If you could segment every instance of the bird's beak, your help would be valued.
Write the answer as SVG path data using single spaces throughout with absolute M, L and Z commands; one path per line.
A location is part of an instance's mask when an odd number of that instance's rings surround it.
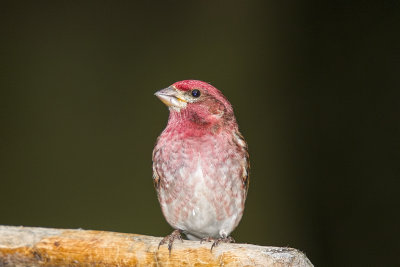
M 187 101 L 182 98 L 179 93 L 174 87 L 170 86 L 170 87 L 157 91 L 155 94 L 161 101 L 169 107 L 170 107 L 178 109 L 186 107 L 187 103 Z

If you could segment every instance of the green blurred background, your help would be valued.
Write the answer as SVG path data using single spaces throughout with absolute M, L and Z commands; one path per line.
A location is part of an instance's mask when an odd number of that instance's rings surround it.
M 98 1 L 94 2 L 70 1 L 32 2 L 2 1 L 0 10 L 0 224 L 50 227 L 94 229 L 164 236 L 171 231 L 161 213 L 152 182 L 151 154 L 156 139 L 167 123 L 168 110 L 152 93 L 181 79 L 198 79 L 210 82 L 222 91 L 232 103 L 241 129 L 249 144 L 252 166 L 251 183 L 244 218 L 233 235 L 237 241 L 262 245 L 295 247 L 305 252 L 314 264 L 321 266 L 389 266 L 400 264 L 399 227 L 400 130 L 399 96 L 400 58 L 399 47 L 400 17 L 398 1 L 376 1 L 324 3 L 320 1 L 299 1 L 294 4 L 265 1 Z

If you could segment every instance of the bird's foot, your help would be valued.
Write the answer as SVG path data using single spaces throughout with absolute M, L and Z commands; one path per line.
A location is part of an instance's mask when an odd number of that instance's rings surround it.
M 163 238 L 160 242 L 158 246 L 158 250 L 159 249 L 161 245 L 168 243 L 168 249 L 170 254 L 171 254 L 172 246 L 174 241 L 177 239 L 181 240 L 183 242 L 182 236 L 181 235 L 182 231 L 180 230 L 174 230 L 171 234 Z
M 232 237 L 228 236 L 229 237 L 221 237 L 216 239 L 211 237 L 202 238 L 200 242 L 201 244 L 203 241 L 208 242 L 212 242 L 213 240 L 213 243 L 211 247 L 210 251 L 212 251 L 214 247 L 218 246 L 221 243 L 235 243 L 235 241 Z

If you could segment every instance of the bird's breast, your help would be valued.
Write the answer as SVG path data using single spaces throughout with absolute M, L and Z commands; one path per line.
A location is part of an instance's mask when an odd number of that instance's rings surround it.
M 210 137 L 181 139 L 175 137 L 166 142 L 158 140 L 166 145 L 155 147 L 155 169 L 160 177 L 160 186 L 158 193 L 161 206 L 164 214 L 170 224 L 181 229 L 198 229 L 208 235 L 216 235 L 222 224 L 227 223 L 233 226 L 237 223 L 240 218 L 238 214 L 242 212 L 244 207 L 245 192 L 241 181 L 242 159 L 236 145 L 223 136 L 208 136 Z

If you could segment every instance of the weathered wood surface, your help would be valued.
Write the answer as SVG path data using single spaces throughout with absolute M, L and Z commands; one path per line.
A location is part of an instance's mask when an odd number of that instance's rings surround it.
M 0 266 L 313 266 L 304 254 L 297 250 L 290 248 L 266 247 L 247 244 L 222 244 L 210 251 L 211 244 L 184 240 L 185 242 L 175 241 L 171 255 L 165 245 L 157 249 L 161 238 L 141 235 L 99 231 L 59 229 L 30 227 L 0 226 Z

